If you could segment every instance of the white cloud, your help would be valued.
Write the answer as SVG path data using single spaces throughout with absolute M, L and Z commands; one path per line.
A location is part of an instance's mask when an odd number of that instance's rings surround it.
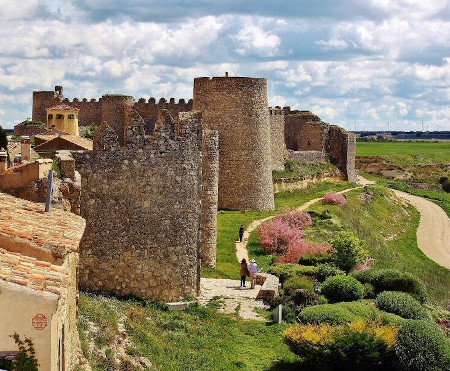
M 278 54 L 281 41 L 280 37 L 270 31 L 266 31 L 261 27 L 257 25 L 251 20 L 247 20 L 240 31 L 234 37 L 237 43 L 236 53 L 244 56 L 251 55 L 256 55 L 264 57 L 274 56 Z

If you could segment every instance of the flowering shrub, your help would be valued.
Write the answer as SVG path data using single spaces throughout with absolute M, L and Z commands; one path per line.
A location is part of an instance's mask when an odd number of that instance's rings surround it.
M 278 263 L 298 263 L 301 258 L 307 255 L 318 254 L 322 254 L 328 252 L 332 246 L 326 245 L 323 246 L 319 245 L 312 245 L 303 239 L 290 244 L 285 254 L 279 259 Z
M 338 205 L 342 205 L 347 203 L 347 198 L 345 195 L 335 192 L 330 192 L 326 194 L 323 199 L 323 204 L 329 204 Z
M 376 323 L 361 321 L 356 321 L 346 325 L 333 326 L 328 324 L 310 325 L 298 325 L 287 329 L 283 335 L 284 341 L 294 353 L 302 357 L 307 365 L 311 365 L 316 369 L 328 368 L 333 369 L 357 369 L 361 370 L 380 369 L 389 365 L 397 339 L 399 329 L 395 326 L 380 325 Z
M 293 228 L 286 224 L 280 220 L 274 220 L 270 222 L 267 222 L 261 225 L 260 230 L 261 245 L 266 251 L 270 253 L 283 254 L 287 251 L 289 246 L 301 242 L 304 234 L 302 230 Z
M 375 258 L 368 258 L 366 261 L 359 264 L 352 270 L 355 271 L 365 271 L 371 269 L 373 264 L 376 262 Z
M 304 228 L 313 224 L 312 218 L 306 213 L 298 211 L 283 212 L 272 220 L 261 225 L 260 230 L 261 245 L 269 253 L 283 254 L 288 253 L 291 258 L 287 258 L 286 262 L 298 263 L 299 258 L 309 252 L 322 251 L 328 251 L 320 248 L 311 248 L 303 239 L 304 234 L 303 231 Z
M 313 220 L 309 214 L 301 211 L 286 211 L 288 212 L 283 212 L 274 218 L 275 221 L 280 221 L 292 228 L 299 229 L 303 229 L 313 224 Z

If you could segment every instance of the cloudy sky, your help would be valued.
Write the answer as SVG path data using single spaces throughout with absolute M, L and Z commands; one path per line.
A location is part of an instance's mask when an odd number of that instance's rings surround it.
M 125 93 L 139 97 L 192 98 L 193 77 L 229 74 L 269 78 L 270 104 L 311 110 L 328 122 L 339 124 L 350 129 L 420 129 L 422 120 L 430 130 L 450 130 L 450 0 L 436 0 L 183 0 L 0 0 L 0 123 L 9 128 L 31 115 L 32 90 L 52 90 L 54 85 L 62 84 L 68 98 L 99 97 L 106 93 Z

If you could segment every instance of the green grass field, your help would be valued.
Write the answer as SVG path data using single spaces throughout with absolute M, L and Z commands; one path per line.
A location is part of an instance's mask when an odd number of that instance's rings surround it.
M 432 164 L 446 164 L 450 163 L 450 141 L 444 142 L 400 142 L 357 142 L 357 156 L 379 156 L 383 157 L 393 164 L 401 167 L 409 165 Z
M 283 192 L 275 195 L 276 211 L 258 212 L 220 211 L 218 215 L 218 231 L 217 254 L 217 268 L 213 268 L 203 267 L 202 276 L 212 278 L 227 278 L 238 279 L 239 275 L 239 266 L 236 259 L 235 250 L 235 243 L 238 238 L 238 231 L 241 223 L 246 227 L 254 220 L 261 219 L 278 213 L 284 209 L 293 209 L 314 198 L 321 197 L 326 193 L 332 190 L 337 191 L 355 186 L 354 184 L 346 182 L 322 182 L 310 186 L 304 189 L 297 190 L 293 192 Z M 270 258 L 264 257 L 263 259 L 267 260 Z M 252 255 L 254 251 L 250 249 Z

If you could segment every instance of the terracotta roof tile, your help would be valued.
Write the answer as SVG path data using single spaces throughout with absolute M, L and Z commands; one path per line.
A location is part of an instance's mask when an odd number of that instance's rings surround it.
M 68 251 L 78 251 L 78 246 L 85 228 L 85 222 L 83 218 L 69 212 L 57 209 L 52 209 L 51 213 L 45 213 L 43 204 L 35 203 L 20 199 L 11 196 L 0 192 L 0 240 L 1 246 L 10 251 L 10 259 L 14 259 L 14 252 L 22 253 L 27 255 L 28 262 L 34 262 L 34 259 L 45 260 L 51 262 L 58 258 L 62 258 L 66 255 Z
M 68 273 L 64 267 L 54 265 L 34 259 L 34 264 L 29 262 L 29 257 L 19 254 L 13 254 L 5 249 L 0 248 L 0 280 L 13 283 L 31 288 L 38 291 L 49 292 L 59 295 L 65 294 L 67 288 L 70 283 Z
M 66 110 L 79 111 L 79 109 L 77 108 L 72 107 L 66 104 L 59 104 L 54 106 L 46 109 L 48 110 L 46 111 L 53 110 Z

